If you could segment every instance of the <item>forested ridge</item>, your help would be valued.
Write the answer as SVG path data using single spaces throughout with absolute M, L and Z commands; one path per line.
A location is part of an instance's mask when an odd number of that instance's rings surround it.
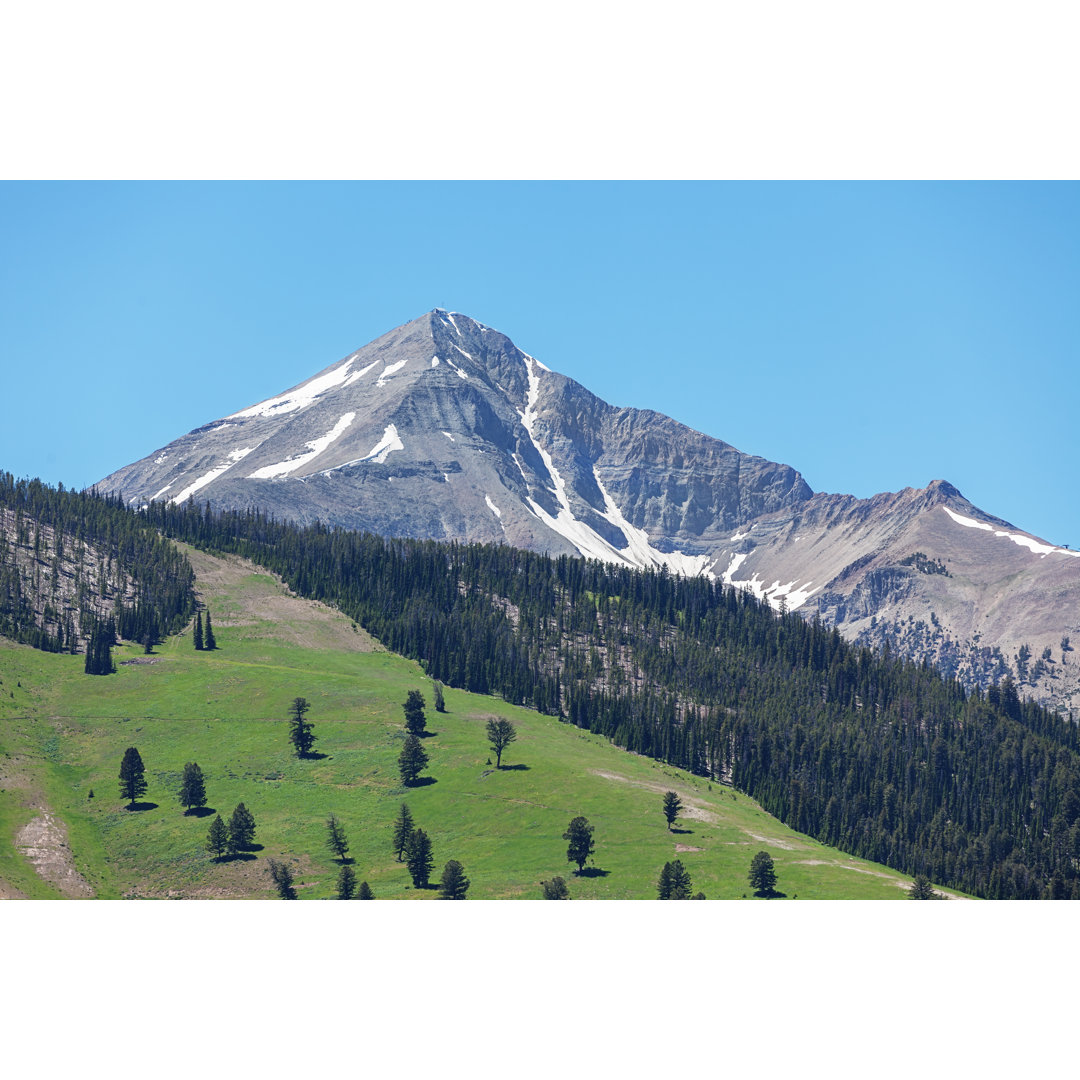
M 75 653 L 101 633 L 136 641 L 157 641 L 181 628 L 195 612 L 194 574 L 186 559 L 146 521 L 123 507 L 119 500 L 51 487 L 38 480 L 15 479 L 11 473 L 0 472 L 0 635 L 46 651 Z
M 974 694 L 924 665 L 847 643 L 836 630 L 773 611 L 749 595 L 703 578 L 683 578 L 561 556 L 554 558 L 501 546 L 390 539 L 315 525 L 301 529 L 252 511 L 215 513 L 189 505 L 150 507 L 144 515 L 168 536 L 249 558 L 280 575 L 299 594 L 334 604 L 397 652 L 422 662 L 431 677 L 478 693 L 494 693 L 605 735 L 626 748 L 734 785 L 790 826 L 844 850 L 981 896 L 1005 898 L 1080 898 L 1080 759 L 1073 722 L 1019 698 L 1011 681 Z

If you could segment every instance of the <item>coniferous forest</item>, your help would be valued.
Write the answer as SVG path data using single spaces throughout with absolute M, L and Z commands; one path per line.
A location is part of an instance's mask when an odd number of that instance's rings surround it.
M 335 605 L 394 651 L 420 661 L 434 680 L 475 692 L 495 694 L 611 738 L 617 745 L 737 787 L 790 827 L 856 855 L 981 896 L 996 898 L 1080 898 L 1080 751 L 1074 722 L 1021 699 L 1009 679 L 985 693 L 971 692 L 925 665 L 846 642 L 837 631 L 794 614 L 779 615 L 750 595 L 704 578 L 685 578 L 562 556 L 555 558 L 502 546 L 392 539 L 320 526 L 296 527 L 255 511 L 215 513 L 207 507 L 152 504 L 141 512 L 126 511 L 119 499 L 82 495 L 0 476 L 0 511 L 14 516 L 24 549 L 41 530 L 43 547 L 82 544 L 105 564 L 105 587 L 115 589 L 117 631 L 137 641 L 140 631 L 173 632 L 194 613 L 191 567 L 160 535 L 243 556 L 276 573 L 298 594 Z M 2 633 L 44 648 L 56 648 L 51 635 L 30 629 L 8 540 L 0 551 Z
M 0 472 L 0 635 L 46 651 L 75 653 L 89 647 L 92 654 L 113 644 L 116 635 L 128 640 L 155 643 L 184 626 L 194 611 L 194 574 L 186 559 L 139 516 L 124 508 L 119 500 L 51 487 L 38 480 L 15 480 L 11 473 Z M 95 655 L 95 667 L 106 663 Z
M 845 851 L 982 896 L 996 898 L 1080 898 L 1080 760 L 1075 723 L 1019 698 L 1011 681 L 974 694 L 929 667 L 845 642 L 837 631 L 793 614 L 779 615 L 749 595 L 705 578 L 685 578 L 562 556 L 555 558 L 501 546 L 392 539 L 320 526 L 298 527 L 273 521 L 257 511 L 218 513 L 191 504 L 149 507 L 144 516 L 165 534 L 208 548 L 239 554 L 279 574 L 297 594 L 334 604 L 396 652 L 421 661 L 432 679 L 476 692 L 493 693 L 607 736 L 622 747 L 736 786 L 788 825 Z

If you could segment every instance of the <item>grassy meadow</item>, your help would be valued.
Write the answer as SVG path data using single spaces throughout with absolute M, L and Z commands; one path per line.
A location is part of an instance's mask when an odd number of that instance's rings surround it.
M 45 808 L 64 823 L 75 865 L 99 897 L 200 898 L 272 897 L 267 858 L 288 861 L 301 899 L 333 898 L 339 866 L 326 844 L 326 817 L 333 812 L 345 827 L 357 881 L 368 881 L 377 899 L 434 899 L 436 889 L 417 890 L 392 851 L 392 825 L 402 801 L 433 841 L 435 884 L 447 859 L 461 861 L 471 881 L 470 899 L 540 899 L 540 881 L 561 874 L 573 899 L 652 899 L 663 862 L 679 857 L 708 899 L 753 897 L 746 877 L 753 854 L 767 849 L 775 860 L 778 892 L 797 899 L 903 899 L 910 878 L 823 846 L 784 827 L 741 793 L 613 747 L 604 739 L 497 699 L 446 689 L 446 714 L 435 713 L 431 684 L 417 664 L 388 653 L 340 613 L 288 594 L 274 577 L 234 558 L 217 558 L 188 549 L 219 645 L 215 652 L 195 653 L 190 632 L 171 638 L 146 658 L 136 645 L 114 649 L 115 676 L 85 676 L 82 657 L 56 656 L 0 641 L 0 880 L 11 894 L 44 899 L 64 892 L 43 880 L 16 845 L 16 833 Z M 184 763 L 198 762 L 206 778 L 208 805 L 226 820 L 240 801 L 255 814 L 257 851 L 217 863 L 204 845 L 213 814 L 186 815 L 176 797 Z M 402 704 L 409 689 L 421 689 L 427 704 L 427 783 L 403 788 L 396 767 L 404 736 Z M 318 758 L 298 760 L 288 739 L 287 706 L 298 695 L 310 701 Z M 146 767 L 147 791 L 138 810 L 127 810 L 118 790 L 119 763 L 127 746 L 137 746 Z M 595 855 L 581 877 L 567 860 L 563 831 L 577 814 L 594 825 Z M 518 732 L 498 771 L 483 728 L 491 716 L 511 719 Z M 685 808 L 670 833 L 661 809 L 666 790 L 677 791 Z

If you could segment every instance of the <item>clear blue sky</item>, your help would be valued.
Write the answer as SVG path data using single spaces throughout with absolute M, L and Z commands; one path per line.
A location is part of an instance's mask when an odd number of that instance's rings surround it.
M 1080 389 L 1080 189 L 1075 183 L 668 182 L 0 183 L 0 347 L 3 381 L 0 469 L 83 487 L 196 427 L 293 385 L 385 331 L 435 306 L 459 310 L 505 332 L 522 348 L 614 404 L 654 408 L 745 451 L 794 465 L 815 490 L 867 495 L 947 478 L 979 507 L 1054 542 L 1080 547 L 1077 411 Z

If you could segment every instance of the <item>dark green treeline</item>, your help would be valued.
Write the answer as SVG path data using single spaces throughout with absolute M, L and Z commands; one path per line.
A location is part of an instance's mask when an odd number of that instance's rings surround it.
M 395 651 L 422 662 L 432 679 L 558 715 L 632 750 L 734 785 L 790 826 L 843 850 L 983 896 L 1009 898 L 1080 897 L 1080 759 L 1075 724 L 1019 698 L 1011 682 L 974 695 L 925 666 L 845 643 L 838 632 L 794 614 L 779 616 L 750 596 L 706 579 L 632 570 L 565 556 L 554 558 L 500 546 L 389 539 L 316 525 L 302 528 L 276 522 L 255 511 L 215 514 L 191 505 L 150 507 L 146 516 L 167 535 L 245 556 L 279 574 L 297 593 L 334 604 Z

